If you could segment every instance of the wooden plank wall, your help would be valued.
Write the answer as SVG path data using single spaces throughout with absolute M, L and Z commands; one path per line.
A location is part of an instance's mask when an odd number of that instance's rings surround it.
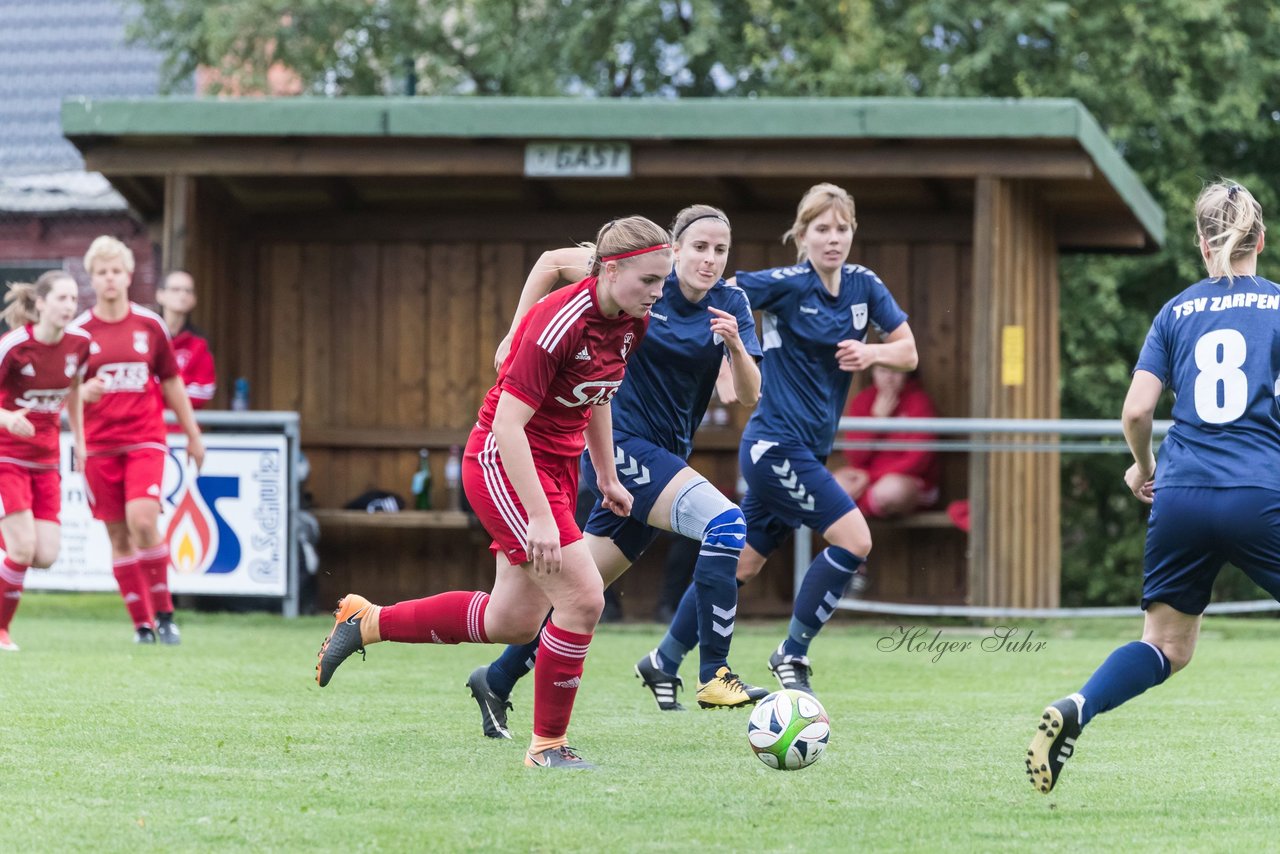
M 1027 182 L 985 178 L 978 180 L 974 230 L 974 300 L 972 364 L 972 408 L 974 417 L 1057 418 L 1059 414 L 1058 260 L 1050 218 Z M 972 456 L 970 479 L 974 495 L 973 535 L 970 586 L 972 604 L 1029 607 L 1057 607 L 1060 593 L 1060 475 L 1058 454 L 1009 451 Z M 1003 385 L 1001 370 L 1003 328 L 1013 325 L 1026 329 L 1025 380 L 1022 385 Z M 1031 438 L 1010 440 L 1010 446 L 1031 442 Z
M 339 447 L 307 440 L 326 431 L 433 430 L 465 435 L 493 378 L 492 353 L 508 326 L 526 271 L 551 244 L 544 241 L 379 240 L 354 228 L 350 240 L 255 239 L 237 232 L 213 197 L 201 197 L 190 266 L 201 284 L 201 312 L 219 360 L 223 402 L 236 375 L 250 379 L 252 408 L 298 410 L 312 473 L 306 486 L 318 507 L 339 507 L 368 488 L 388 489 L 407 498 L 418 455 L 415 447 Z M 351 588 L 385 601 L 456 589 L 489 588 L 494 568 L 483 532 L 341 529 L 330 526 L 323 531 L 321 597 L 327 602 Z M 923 378 L 943 414 L 963 414 L 968 391 L 963 375 L 966 363 L 968 248 L 957 244 L 857 242 L 853 257 L 877 270 L 910 313 L 922 345 Z M 915 532 L 901 550 L 883 548 L 885 595 L 950 602 L 957 597 L 957 578 L 963 580 L 964 538 L 943 532 Z M 713 450 L 696 451 L 692 464 L 731 495 L 737 483 L 736 430 L 745 425 L 748 412 L 735 408 L 730 429 L 708 433 Z M 789 606 L 792 573 L 789 549 L 772 560 L 767 576 L 743 591 L 743 614 L 783 614 Z M 629 616 L 648 616 L 659 587 L 665 548 L 660 544 L 619 583 Z M 755 269 L 792 262 L 793 252 L 774 241 L 752 240 L 735 246 L 729 269 Z M 962 461 L 947 461 L 946 496 L 964 497 L 966 473 Z M 444 501 L 444 448 L 431 449 L 437 502 Z

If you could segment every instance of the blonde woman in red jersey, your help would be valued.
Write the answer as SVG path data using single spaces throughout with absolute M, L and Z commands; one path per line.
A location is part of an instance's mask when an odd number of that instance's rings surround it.
M 167 449 L 162 408 L 151 387 L 158 380 L 165 403 L 173 410 L 188 440 L 187 456 L 199 469 L 205 449 L 182 380 L 164 321 L 156 314 L 129 301 L 128 294 L 135 259 L 126 245 L 105 235 L 93 241 L 84 259 L 98 303 L 72 323 L 92 336 L 87 376 L 80 392 L 83 415 L 76 406 L 69 410 L 93 516 L 106 524 L 112 548 L 113 570 L 135 628 L 135 643 L 180 643 L 168 582 L 168 548 L 158 529 L 162 477 Z
M 566 732 L 591 638 L 603 606 L 603 582 L 574 518 L 580 458 L 585 444 L 598 478 L 603 506 L 622 517 L 630 513 L 632 498 L 618 478 L 614 463 L 610 402 L 622 381 L 627 361 L 646 331 L 648 310 L 660 297 L 674 258 L 666 230 L 639 216 L 609 222 L 597 236 L 595 261 L 586 280 L 550 294 L 530 309 L 513 336 L 511 350 L 482 406 L 463 462 L 463 483 L 469 502 L 494 540 L 497 570 L 493 592 L 453 592 L 379 608 L 354 593 L 340 601 L 335 626 L 320 649 L 316 681 L 325 687 L 342 660 L 371 643 L 386 640 L 413 643 L 526 643 L 536 638 L 549 608 L 555 610 L 541 631 L 535 678 L 533 739 L 524 761 L 529 767 L 590 768 L 567 744 Z
M 0 568 L 0 650 L 17 651 L 8 630 L 21 598 L 28 567 L 47 568 L 56 560 L 60 546 L 61 490 L 59 468 L 60 413 L 68 398 L 75 400 L 88 357 L 90 337 L 81 330 L 67 328 L 77 312 L 78 288 L 73 278 L 59 270 L 44 273 L 34 284 L 10 284 L 3 319 L 11 330 L 0 339 L 0 517 L 0 533 L 3 537 L 4 558 Z

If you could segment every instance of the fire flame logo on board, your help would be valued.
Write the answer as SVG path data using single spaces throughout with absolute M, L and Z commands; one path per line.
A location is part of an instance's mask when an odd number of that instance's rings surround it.
M 189 481 L 174 509 L 174 515 L 167 528 L 166 539 L 172 564 L 176 572 L 184 574 L 205 573 L 218 551 L 218 532 L 216 526 L 210 524 L 211 513 L 194 482 Z

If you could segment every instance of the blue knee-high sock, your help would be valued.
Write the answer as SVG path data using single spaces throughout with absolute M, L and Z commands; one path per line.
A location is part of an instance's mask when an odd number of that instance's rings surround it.
M 1171 673 L 1171 666 L 1166 656 L 1154 645 L 1136 640 L 1116 649 L 1093 674 L 1078 694 L 1084 699 L 1076 701 L 1081 705 L 1081 726 L 1097 715 L 1117 707 L 1166 680 Z
M 508 699 L 517 681 L 525 676 L 533 669 L 541 631 L 532 641 L 521 645 L 508 645 L 499 656 L 489 666 L 487 678 L 490 689 L 504 700 Z M 550 612 L 543 622 L 544 628 L 550 617 Z
M 676 674 L 685 656 L 698 642 L 698 612 L 696 586 L 691 583 L 681 598 L 668 630 L 657 649 L 660 667 L 668 674 Z
M 720 668 L 727 666 L 727 659 L 735 623 L 737 604 L 736 566 L 745 542 L 746 524 L 740 509 L 735 507 L 716 516 L 706 527 L 693 576 L 697 615 L 697 631 L 700 655 L 699 680 L 704 683 L 713 679 Z
M 834 613 L 836 605 L 856 571 L 864 563 L 864 559 L 838 546 L 828 546 L 813 560 L 804 577 L 796 598 L 788 637 L 783 644 L 783 652 L 788 655 L 805 656 L 812 640 Z

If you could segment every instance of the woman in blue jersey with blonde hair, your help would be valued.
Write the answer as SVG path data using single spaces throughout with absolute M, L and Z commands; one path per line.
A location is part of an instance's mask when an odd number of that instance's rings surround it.
M 787 637 L 770 657 L 769 667 L 783 688 L 812 692 L 808 648 L 849 586 L 865 583 L 864 565 L 871 548 L 871 536 L 863 514 L 825 466 L 854 373 L 878 365 L 898 371 L 912 371 L 918 362 L 915 341 L 905 315 L 879 277 L 868 268 L 847 262 L 857 223 L 852 195 L 832 183 L 811 186 L 799 204 L 794 224 L 784 237 L 798 248 L 795 266 L 739 273 L 729 282 L 743 289 L 762 315 L 761 334 L 764 349 L 762 399 L 744 430 L 738 462 L 749 489 L 742 505 L 748 528 L 747 543 L 739 562 L 738 577 L 743 583 L 758 574 L 770 554 L 801 524 L 820 532 L 829 544 L 811 563 L 797 592 Z M 678 665 L 690 621 L 688 605 L 683 599 L 667 636 L 659 647 L 663 659 Z M 876 327 L 882 343 L 865 342 L 870 328 Z
M 741 509 L 687 464 L 693 435 L 705 411 L 723 363 L 727 358 L 737 399 L 750 406 L 759 398 L 761 379 L 756 361 L 761 355 L 749 302 L 742 291 L 723 282 L 732 233 L 725 213 L 705 204 L 682 209 L 672 226 L 675 267 L 665 284 L 662 298 L 652 307 L 645 342 L 631 357 L 623 384 L 612 402 L 616 469 L 634 501 L 630 517 L 618 517 L 597 503 L 585 528 L 586 541 L 607 585 L 620 576 L 653 541 L 659 530 L 673 531 L 701 542 L 691 587 L 693 622 L 701 655 L 698 701 L 704 708 L 736 707 L 753 703 L 768 692 L 743 683 L 729 667 L 727 660 L 737 609 L 736 566 L 747 534 Z M 506 713 L 513 684 L 530 669 L 537 643 L 509 647 L 497 660 L 472 672 L 467 684 L 481 709 L 485 735 L 507 739 Z M 526 283 L 512 326 L 539 300 L 560 283 L 575 281 L 591 263 L 591 248 L 567 248 L 544 253 Z M 637 664 L 637 673 L 663 709 L 680 708 L 675 694 L 680 680 L 666 676 L 652 655 Z M 583 483 L 594 490 L 594 469 L 583 467 Z M 506 340 L 496 354 L 499 364 L 505 358 Z
M 1134 370 L 1121 419 L 1134 462 L 1125 473 L 1125 482 L 1138 500 L 1152 505 L 1148 525 L 1141 606 L 1145 612 L 1142 639 L 1117 648 L 1079 690 L 1044 709 L 1025 758 L 1026 775 L 1037 790 L 1047 794 L 1054 788 L 1084 726 L 1099 714 L 1115 708 L 1164 681 L 1190 663 L 1215 578 L 1227 561 L 1237 566 L 1271 595 L 1280 600 L 1280 386 L 1280 286 L 1257 275 L 1258 254 L 1264 249 L 1265 231 L 1261 206 L 1247 189 L 1233 182 L 1215 182 L 1201 192 L 1195 206 L 1197 236 L 1208 276 L 1169 301 L 1155 317 Z M 1152 423 L 1157 403 L 1166 388 L 1174 393 L 1173 425 L 1160 449 L 1159 466 L 1151 448 Z

